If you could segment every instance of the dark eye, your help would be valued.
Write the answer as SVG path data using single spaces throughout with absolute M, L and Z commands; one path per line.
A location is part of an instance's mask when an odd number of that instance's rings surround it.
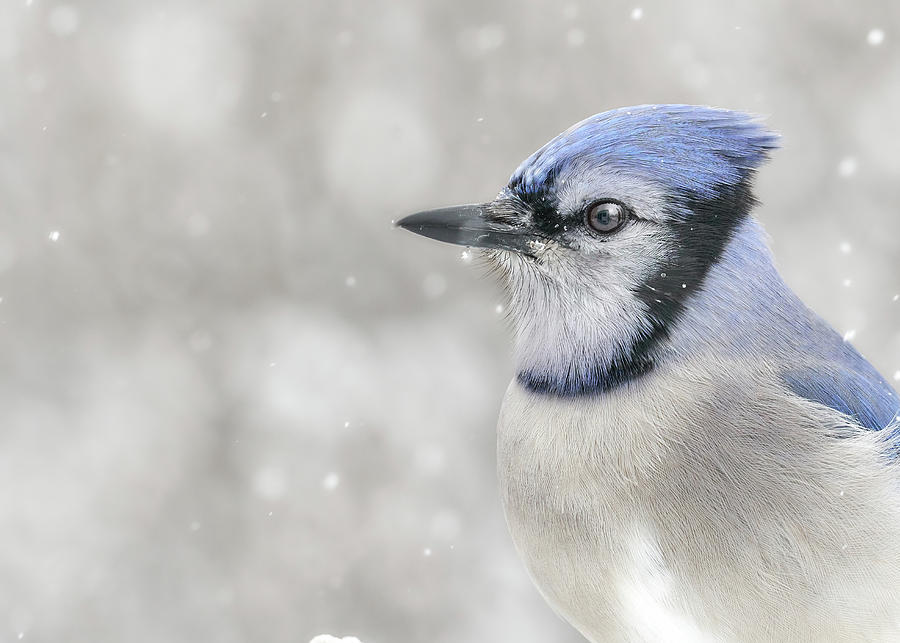
M 621 204 L 610 201 L 602 201 L 592 204 L 586 211 L 586 224 L 595 231 L 602 234 L 609 234 L 619 229 L 626 221 L 628 217 L 627 211 Z

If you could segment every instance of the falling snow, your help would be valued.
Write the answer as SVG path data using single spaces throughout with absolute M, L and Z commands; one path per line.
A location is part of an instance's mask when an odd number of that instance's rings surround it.
M 855 175 L 858 169 L 858 160 L 854 157 L 844 157 L 838 164 L 837 170 L 839 175 L 846 178 Z
M 57 242 L 60 238 L 60 232 L 57 230 L 53 230 L 55 231 L 51 231 L 48 235 L 49 240 L 53 242 Z
M 883 30 L 878 28 L 873 28 L 868 32 L 867 37 L 867 43 L 873 46 L 878 46 L 883 43 L 885 38 L 885 34 Z
M 323 479 L 321 483 L 323 489 L 327 491 L 332 491 L 337 488 L 340 482 L 340 478 L 338 474 L 334 472 L 329 472 Z
M 642 20 L 644 12 L 642 8 L 636 6 L 631 12 L 630 16 L 632 20 L 637 21 Z

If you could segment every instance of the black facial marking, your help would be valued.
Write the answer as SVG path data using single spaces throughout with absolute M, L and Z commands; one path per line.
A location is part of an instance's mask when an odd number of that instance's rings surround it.
M 676 194 L 679 204 L 692 212 L 687 218 L 670 221 L 666 225 L 675 235 L 675 251 L 654 276 L 635 290 L 635 295 L 646 304 L 650 330 L 633 343 L 625 354 L 608 364 L 595 364 L 586 372 L 568 372 L 565 377 L 522 371 L 516 376 L 521 385 L 530 391 L 561 396 L 575 396 L 605 392 L 637 379 L 653 370 L 662 345 L 682 315 L 689 297 L 701 288 L 710 268 L 718 261 L 739 223 L 747 217 L 755 202 L 750 189 L 750 175 L 737 184 L 720 186 L 714 198 L 702 198 L 690 193 Z
M 552 237 L 561 231 L 560 227 L 562 219 L 557 209 L 559 204 L 556 198 L 552 195 L 545 192 L 531 194 L 526 194 L 519 197 L 527 206 L 530 210 L 532 215 L 533 227 L 541 234 L 548 237 Z
M 558 210 L 559 202 L 556 193 L 556 182 L 558 175 L 558 167 L 550 170 L 539 188 L 528 186 L 524 183 L 524 177 L 520 176 L 508 184 L 507 189 L 530 210 L 534 227 L 539 234 L 551 238 L 563 231 L 563 226 L 569 224 Z
M 520 371 L 517 375 L 518 382 L 527 390 L 538 393 L 569 397 L 606 392 L 636 379 L 652 370 L 654 365 L 648 351 L 640 350 L 636 353 L 633 352 L 623 359 L 614 361 L 611 365 L 596 364 L 587 372 L 570 372 L 562 379 L 556 376 L 527 370 Z M 638 341 L 638 346 L 651 339 Z
M 647 306 L 651 323 L 661 328 L 662 336 L 676 323 L 684 310 L 685 302 L 702 284 L 711 266 L 717 262 L 739 223 L 747 217 L 755 203 L 748 180 L 746 179 L 735 185 L 720 186 L 716 192 L 717 196 L 711 199 L 700 198 L 692 194 L 682 194 L 679 202 L 693 213 L 684 220 L 673 220 L 666 225 L 675 236 L 675 252 L 652 278 L 637 288 L 636 294 Z

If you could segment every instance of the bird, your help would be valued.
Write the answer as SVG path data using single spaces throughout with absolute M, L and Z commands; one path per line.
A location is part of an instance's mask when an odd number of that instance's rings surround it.
M 503 398 L 497 426 L 497 460 L 500 497 L 513 544 L 535 585 L 553 610 L 593 643 L 620 641 L 900 641 L 900 398 L 884 377 L 840 334 L 802 302 L 781 277 L 756 212 L 753 178 L 781 140 L 759 117 L 743 112 L 695 105 L 641 105 L 602 112 L 574 125 L 526 158 L 492 201 L 418 212 L 396 222 L 401 228 L 444 242 L 475 248 L 501 280 L 512 330 L 515 374 Z

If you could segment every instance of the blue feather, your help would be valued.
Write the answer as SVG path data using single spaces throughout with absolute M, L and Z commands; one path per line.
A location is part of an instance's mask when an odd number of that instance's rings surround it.
M 787 387 L 795 394 L 843 413 L 870 430 L 880 430 L 891 424 L 900 413 L 900 396 L 864 357 L 822 318 L 805 306 L 783 281 L 772 263 L 758 224 L 746 221 L 736 232 L 704 287 L 697 292 L 691 301 L 690 316 L 677 337 L 684 351 L 694 353 L 703 351 L 711 337 L 715 338 L 714 348 L 730 357 L 751 360 L 764 356 L 767 362 L 783 365 L 780 374 Z M 752 286 L 739 278 L 744 275 L 753 275 L 754 281 L 764 287 Z M 895 437 L 885 436 L 900 447 L 900 423 Z
M 900 413 L 900 398 L 890 385 L 854 350 L 848 346 L 849 351 L 840 362 L 823 362 L 814 367 L 792 370 L 783 374 L 783 378 L 793 392 L 809 400 L 817 402 L 849 416 L 862 426 L 871 430 L 881 430 L 894 422 Z
M 778 137 L 748 114 L 726 110 L 686 105 L 647 105 L 607 111 L 582 121 L 548 143 L 523 162 L 510 179 L 510 187 L 525 195 L 539 194 L 552 188 L 553 179 L 573 164 L 585 161 L 611 169 L 632 172 L 659 183 L 673 192 L 689 193 L 703 199 L 714 198 L 721 187 L 737 185 L 764 162 L 769 152 L 777 146 Z

